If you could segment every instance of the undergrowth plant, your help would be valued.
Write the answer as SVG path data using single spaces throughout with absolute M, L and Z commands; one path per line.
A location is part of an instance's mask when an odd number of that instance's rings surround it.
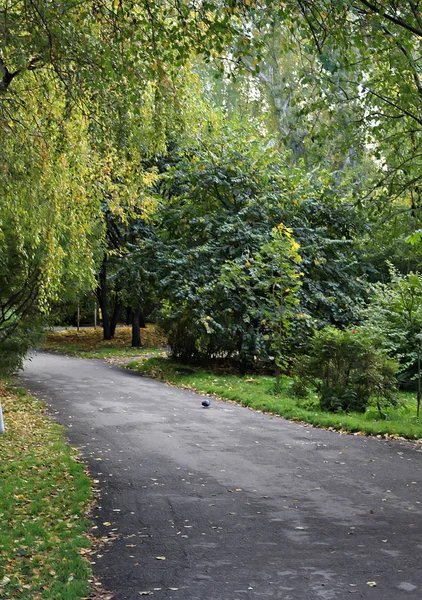
M 365 412 L 371 396 L 375 397 L 380 414 L 382 414 L 382 403 L 394 403 L 394 392 L 396 385 L 395 374 L 399 366 L 384 353 L 374 347 L 371 337 L 363 329 L 341 330 L 329 326 L 315 334 L 310 345 L 309 354 L 301 358 L 296 365 L 296 374 L 303 385 L 309 385 L 317 392 L 321 409 L 332 412 L 345 411 Z

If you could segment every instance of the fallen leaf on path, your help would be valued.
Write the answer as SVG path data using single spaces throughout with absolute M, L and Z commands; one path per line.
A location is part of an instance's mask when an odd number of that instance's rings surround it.
M 372 581 L 368 582 L 367 581 L 367 585 L 371 587 L 374 587 L 378 584 L 375 582 L 370 582 Z
M 166 557 L 164 556 L 157 556 L 156 559 L 159 560 L 166 560 Z

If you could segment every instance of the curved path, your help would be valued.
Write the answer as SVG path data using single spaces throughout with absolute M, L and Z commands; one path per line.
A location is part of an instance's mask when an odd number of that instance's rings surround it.
M 213 400 L 211 408 L 202 409 L 200 396 L 140 377 L 98 360 L 85 360 L 38 352 L 26 365 L 19 382 L 49 403 L 57 419 L 68 427 L 69 442 L 80 447 L 93 477 L 99 481 L 101 496 L 96 514 L 96 535 L 115 539 L 98 552 L 94 569 L 104 586 L 116 593 L 116 600 L 135 600 L 144 595 L 157 599 L 200 600 L 341 600 L 359 598 L 379 600 L 422 599 L 422 544 L 421 485 L 422 453 L 411 443 L 364 438 L 315 429 L 252 411 L 230 403 Z

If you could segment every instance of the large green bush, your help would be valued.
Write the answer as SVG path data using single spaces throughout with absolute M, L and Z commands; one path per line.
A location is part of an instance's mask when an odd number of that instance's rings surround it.
M 372 395 L 376 398 L 379 410 L 381 410 L 381 402 L 390 402 L 394 400 L 393 393 L 396 385 L 395 374 L 399 366 L 381 351 L 376 349 L 370 336 L 364 331 L 360 329 L 346 330 L 339 330 L 333 327 L 327 327 L 315 334 L 311 342 L 309 355 L 300 359 L 296 366 L 296 373 L 302 383 L 313 387 L 318 394 L 321 409 L 333 412 L 340 411 L 351 411 L 364 412 Z
M 242 125 L 231 123 L 229 127 L 221 127 L 196 147 L 185 153 L 161 175 L 157 189 L 162 198 L 157 211 L 157 238 L 153 242 L 153 253 L 159 281 L 162 306 L 159 319 L 167 334 L 173 357 L 189 361 L 218 358 L 237 360 L 244 368 L 264 362 L 288 371 L 296 355 L 304 351 L 314 328 L 332 324 L 343 327 L 357 319 L 357 307 L 364 291 L 359 258 L 353 239 L 362 231 L 361 221 L 348 200 L 347 191 L 338 188 L 334 177 L 323 169 L 310 173 L 301 165 L 291 166 L 288 155 L 275 153 L 273 146 Z
M 300 256 L 291 230 L 282 223 L 282 204 L 286 201 L 287 187 L 284 177 L 288 175 L 288 168 L 279 166 L 260 140 L 250 140 L 245 152 L 245 140 L 229 132 L 211 150 L 200 148 L 171 170 L 171 199 L 160 206 L 161 234 L 155 245 L 163 303 L 160 322 L 167 334 L 173 356 L 186 362 L 219 358 L 236 360 L 242 368 L 269 361 L 269 356 L 280 357 L 274 346 L 284 335 L 297 288 Z M 278 334 L 281 326 L 283 335 Z

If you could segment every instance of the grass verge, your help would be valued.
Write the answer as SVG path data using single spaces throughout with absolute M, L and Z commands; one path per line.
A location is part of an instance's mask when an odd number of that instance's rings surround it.
M 274 379 L 268 376 L 258 375 L 249 375 L 243 376 L 222 374 L 198 368 L 184 366 L 168 359 L 156 357 L 141 361 L 133 361 L 127 364 L 127 368 L 135 370 L 146 376 L 156 378 L 176 386 L 188 388 L 203 394 L 214 395 L 223 399 L 236 402 L 259 411 L 273 413 L 291 420 L 304 422 L 320 427 L 365 435 L 400 437 L 411 439 L 422 439 L 422 421 L 416 418 L 416 399 L 410 394 L 399 394 L 399 403 L 397 407 L 390 407 L 385 418 L 380 418 L 375 406 L 370 406 L 364 414 L 356 413 L 329 413 L 320 410 L 316 396 L 311 396 L 305 400 L 298 399 L 289 395 L 290 378 L 283 378 L 281 393 L 277 395 L 274 392 Z
M 140 356 L 144 353 L 162 352 L 162 348 L 167 342 L 164 336 L 156 326 L 148 324 L 146 328 L 141 330 L 142 348 L 131 348 L 131 327 L 121 327 L 117 328 L 113 339 L 108 341 L 103 341 L 103 332 L 101 328 L 97 328 L 81 329 L 79 332 L 75 330 L 69 330 L 50 332 L 47 336 L 43 348 L 50 351 L 59 352 L 82 358 L 102 358 L 122 356 L 125 357 Z
M 0 396 L 3 408 L 6 430 L 0 437 L 0 595 L 1 599 L 26 600 L 74 600 L 88 596 L 91 571 L 88 561 L 81 555 L 87 553 L 90 543 L 87 533 L 89 525 L 86 515 L 90 505 L 91 493 L 91 483 L 84 471 L 84 466 L 77 461 L 71 448 L 66 444 L 63 436 L 64 428 L 53 422 L 45 414 L 45 407 L 25 392 L 7 387 L 0 381 Z

